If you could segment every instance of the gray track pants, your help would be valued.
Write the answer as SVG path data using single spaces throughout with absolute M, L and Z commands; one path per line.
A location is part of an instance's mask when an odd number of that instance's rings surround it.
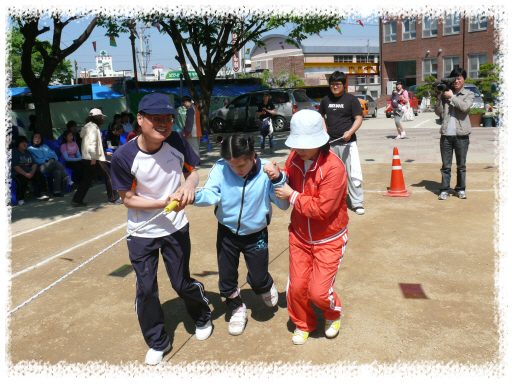
M 339 142 L 335 142 L 331 144 L 331 148 L 336 155 L 342 160 L 345 166 L 347 174 L 347 187 L 348 185 L 347 204 L 348 206 L 354 208 L 363 206 L 363 198 L 364 200 L 362 184 L 356 187 L 353 182 L 351 175 L 351 166 L 350 145 L 344 144 L 339 144 Z M 356 145 L 355 143 L 351 145 Z

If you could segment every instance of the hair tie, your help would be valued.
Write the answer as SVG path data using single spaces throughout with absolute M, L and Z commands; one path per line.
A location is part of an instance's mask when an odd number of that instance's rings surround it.
M 221 140 L 221 145 L 224 141 L 225 140 Z

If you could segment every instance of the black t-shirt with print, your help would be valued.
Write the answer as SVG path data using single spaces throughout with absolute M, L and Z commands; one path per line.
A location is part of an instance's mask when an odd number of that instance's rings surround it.
M 275 110 L 275 107 L 273 103 L 269 100 L 268 104 L 260 103 L 257 107 L 257 112 L 263 112 L 263 111 L 264 106 L 267 110 Z M 268 117 L 272 117 L 273 115 L 267 112 L 266 112 L 259 116 L 260 120 L 262 120 Z
M 344 133 L 351 129 L 357 115 L 364 115 L 358 98 L 350 94 L 345 92 L 339 98 L 331 94 L 323 98 L 320 104 L 319 111 L 321 115 L 326 117 L 327 130 L 331 140 L 337 139 L 343 136 Z M 356 134 L 354 133 L 348 142 L 352 142 L 357 140 Z M 341 138 L 338 142 L 342 143 L 346 142 Z

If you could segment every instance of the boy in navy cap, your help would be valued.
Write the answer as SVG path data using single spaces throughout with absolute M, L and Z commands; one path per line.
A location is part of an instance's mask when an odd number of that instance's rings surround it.
M 115 152 L 111 162 L 113 188 L 118 190 L 128 211 L 128 220 L 127 231 L 130 232 L 159 213 L 174 200 L 180 201 L 176 210 L 161 216 L 127 238 L 130 260 L 136 274 L 136 297 L 135 306 L 144 339 L 150 348 L 146 356 L 145 363 L 152 365 L 159 364 L 171 348 L 169 337 L 164 331 L 164 315 L 158 296 L 157 272 L 160 249 L 173 288 L 184 301 L 188 312 L 196 324 L 196 337 L 200 340 L 208 339 L 212 331 L 211 314 L 203 284 L 191 278 L 189 268 L 190 250 L 189 224 L 183 208 L 194 200 L 195 191 L 199 178 L 194 168 L 200 160 L 181 133 L 172 131 L 176 111 L 171 107 L 169 98 L 165 94 L 154 93 L 145 96 L 140 102 L 137 121 L 143 131 L 140 135 L 123 145 Z M 182 172 L 186 181 L 181 185 Z

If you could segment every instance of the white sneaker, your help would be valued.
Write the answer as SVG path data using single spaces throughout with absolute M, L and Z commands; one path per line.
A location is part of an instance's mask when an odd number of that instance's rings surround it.
M 19 200 L 18 203 L 18 205 L 25 205 L 25 201 L 23 200 Z
M 402 133 L 401 131 L 401 135 L 400 135 L 402 139 L 406 137 L 406 134 L 404 130 Z
M 355 208 L 355 213 L 359 215 L 364 215 L 365 213 L 365 209 L 361 206 L 359 207 L 355 207 L 354 210 Z
M 200 327 L 196 327 L 196 332 L 195 332 L 197 340 L 205 340 L 209 338 L 209 337 L 212 333 L 213 328 L 211 320 L 209 320 L 204 326 Z
M 294 332 L 292 339 L 293 344 L 298 345 L 300 345 L 305 344 L 309 336 L 309 332 L 304 331 L 300 330 L 297 328 Z
M 325 323 L 325 334 L 327 338 L 333 338 L 337 336 L 339 332 L 341 317 L 335 320 L 326 320 Z
M 45 194 L 41 195 L 43 196 L 37 197 L 37 200 L 41 201 L 45 200 L 49 200 L 49 196 L 48 196 Z
M 163 359 L 164 354 L 165 354 L 170 351 L 171 347 L 170 341 L 166 348 L 162 351 L 157 351 L 151 348 L 148 351 L 146 355 L 145 362 L 146 364 L 151 365 L 156 365 L 160 363 Z
M 400 134 L 396 136 L 395 140 L 397 140 L 401 139 L 401 135 Z
M 273 283 L 271 288 L 269 292 L 261 294 L 262 297 L 265 303 L 268 307 L 273 307 L 277 304 L 278 300 L 278 293 L 274 283 Z
M 230 320 L 228 329 L 230 335 L 241 335 L 245 328 L 248 318 L 245 304 L 244 304 L 232 312 L 232 315 Z

